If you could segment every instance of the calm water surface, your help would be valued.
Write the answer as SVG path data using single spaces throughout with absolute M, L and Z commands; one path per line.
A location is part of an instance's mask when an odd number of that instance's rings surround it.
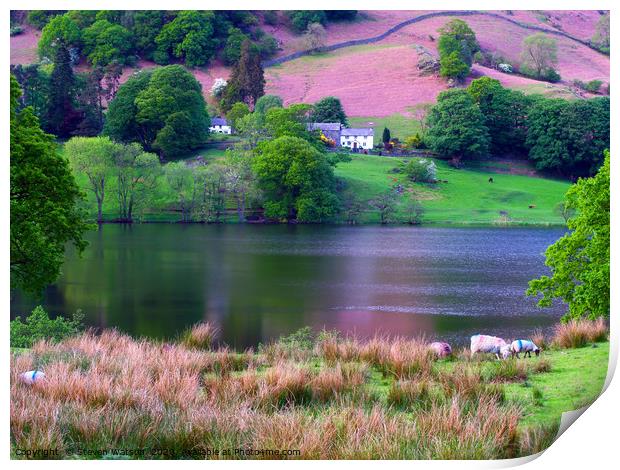
M 207 320 L 220 326 L 222 341 L 237 348 L 253 346 L 308 325 L 318 330 L 324 327 L 365 336 L 381 333 L 440 338 L 463 345 L 471 334 L 482 332 L 512 338 L 527 336 L 538 328 L 549 329 L 566 310 L 562 304 L 542 310 L 535 306 L 535 300 L 524 296 L 528 280 L 547 272 L 544 263 L 544 249 L 564 233 L 559 229 L 299 226 L 220 226 L 147 224 L 134 226 L 106 225 L 89 234 L 90 245 L 81 258 L 69 251 L 59 283 L 49 288 L 39 302 L 14 293 L 11 302 L 11 316 L 27 313 L 40 302 L 51 314 L 64 313 L 82 309 L 90 326 L 113 327 L 135 335 L 169 339 L 196 321 Z

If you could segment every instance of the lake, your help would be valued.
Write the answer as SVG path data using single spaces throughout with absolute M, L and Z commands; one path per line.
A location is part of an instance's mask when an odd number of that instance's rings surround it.
M 400 226 L 360 226 L 202 225 L 146 224 L 130 226 L 106 225 L 88 234 L 90 244 L 81 258 L 69 249 L 59 283 L 49 287 L 38 303 L 15 292 L 11 300 L 11 316 L 27 313 L 40 302 L 51 314 L 69 313 L 82 308 L 89 326 L 117 328 L 132 335 L 172 339 L 186 327 L 205 319 L 220 327 L 220 340 L 240 350 L 310 325 L 315 329 L 336 329 L 366 337 L 379 333 L 444 339 L 457 344 L 466 344 L 470 335 L 477 333 L 495 334 L 510 339 L 527 336 L 537 329 L 549 330 L 567 309 L 561 302 L 549 309 L 539 309 L 534 299 L 523 296 L 529 280 L 548 271 L 544 264 L 544 249 L 564 233 L 563 229 L 531 228 L 436 228 Z

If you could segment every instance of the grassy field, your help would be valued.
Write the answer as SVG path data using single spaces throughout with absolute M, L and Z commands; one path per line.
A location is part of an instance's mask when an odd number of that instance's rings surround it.
M 437 167 L 437 177 L 444 182 L 433 185 L 409 182 L 404 174 L 391 172 L 406 160 L 402 158 L 362 155 L 352 155 L 352 162 L 340 163 L 337 167 L 335 173 L 346 181 L 350 189 L 363 201 L 368 201 L 398 184 L 405 188 L 401 201 L 412 197 L 418 199 L 425 209 L 423 223 L 465 225 L 511 224 L 518 225 L 563 225 L 562 217 L 554 213 L 555 206 L 562 200 L 569 186 L 567 182 L 558 180 L 493 172 L 485 169 L 476 168 L 459 170 L 452 168 L 444 161 L 435 160 Z M 362 223 L 378 223 L 378 213 L 369 210 L 362 216 Z M 398 221 L 405 220 L 402 203 L 395 216 Z M 487 182 L 492 176 L 494 183 Z M 503 210 L 507 215 L 499 214 Z
M 605 326 L 590 328 L 593 342 L 576 349 L 544 349 L 540 357 L 500 360 L 479 354 L 472 359 L 465 349 L 446 359 L 437 359 L 423 340 L 380 337 L 364 340 L 323 332 L 317 336 L 306 329 L 250 352 L 239 353 L 213 344 L 218 332 L 208 324 L 199 324 L 173 343 L 136 340 L 108 329 L 98 336 L 86 334 L 64 340 L 58 344 L 38 343 L 30 350 L 11 353 L 11 441 L 13 458 L 19 458 L 14 449 L 59 448 L 59 458 L 110 458 L 97 450 L 119 448 L 145 451 L 130 458 L 171 458 L 442 459 L 494 459 L 528 455 L 544 449 L 554 440 L 562 413 L 593 402 L 602 390 L 608 364 L 609 345 Z M 226 449 L 293 449 L 300 453 L 291 455 L 257 454 L 253 455 L 221 454 Z M 38 367 L 46 373 L 45 379 L 32 386 L 21 383 L 18 373 Z M 75 448 L 88 450 L 90 454 L 76 454 Z M 164 449 L 165 453 L 153 454 L 153 449 Z
M 413 136 L 417 133 L 421 133 L 421 126 L 420 121 L 398 113 L 385 117 L 349 117 L 349 123 L 350 127 L 372 127 L 374 130 L 375 143 L 380 142 L 382 137 L 383 129 L 387 127 L 390 131 L 392 137 L 396 137 L 403 141 L 409 136 Z

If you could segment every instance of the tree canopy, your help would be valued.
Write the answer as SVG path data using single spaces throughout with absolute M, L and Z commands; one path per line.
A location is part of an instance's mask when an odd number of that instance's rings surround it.
M 536 78 L 543 79 L 550 79 L 550 81 L 557 81 L 560 79 L 555 70 L 557 63 L 557 40 L 543 33 L 536 33 L 525 38 L 523 42 L 521 57 L 522 61 L 521 67 L 521 71 Z
M 440 35 L 438 43 L 438 49 L 440 57 L 440 72 L 441 76 L 454 79 L 461 81 L 469 74 L 472 63 L 473 54 L 480 50 L 480 48 L 474 32 L 465 21 L 458 19 L 454 19 L 449 22 L 439 29 Z
M 340 123 L 348 127 L 348 121 L 342 105 L 339 99 L 331 95 L 320 100 L 314 104 L 311 120 L 314 122 Z
M 78 206 L 83 196 L 76 183 L 67 161 L 57 153 L 54 138 L 42 131 L 32 109 L 27 107 L 18 112 L 21 92 L 15 78 L 11 74 L 10 105 L 10 254 L 11 285 L 32 293 L 39 293 L 44 287 L 57 279 L 64 259 L 65 246 L 69 242 L 82 252 L 86 245 L 82 235 L 88 227 Z
M 157 50 L 154 56 L 156 62 L 163 64 L 168 64 L 170 54 L 178 58 L 182 58 L 189 68 L 206 64 L 215 54 L 216 46 L 213 23 L 215 18 L 214 11 L 199 10 L 180 11 L 172 21 L 164 26 L 156 38 Z
M 230 78 L 224 90 L 220 106 L 225 113 L 237 102 L 245 102 L 249 107 L 253 109 L 258 99 L 264 95 L 264 89 L 265 85 L 264 72 L 261 65 L 261 60 L 260 53 L 257 47 L 248 40 L 245 40 L 241 47 L 240 58 L 233 68 Z
M 120 87 L 115 98 L 110 104 L 107 115 L 107 120 L 104 132 L 116 140 L 126 142 L 139 141 L 148 152 L 154 148 L 167 157 L 175 157 L 203 144 L 207 137 L 210 121 L 200 85 L 192 74 L 178 64 L 159 68 L 151 72 L 141 72 L 133 77 Z
M 610 309 L 610 159 L 609 152 L 605 151 L 604 162 L 595 177 L 580 180 L 569 189 L 566 198 L 566 206 L 576 210 L 576 214 L 568 220 L 567 224 L 570 231 L 546 250 L 546 264 L 551 270 L 551 276 L 545 275 L 530 281 L 527 295 L 534 296 L 542 294 L 539 305 L 543 307 L 549 307 L 555 298 L 560 298 L 568 304 L 569 310 L 563 319 L 609 317 Z
M 488 153 L 490 141 L 487 128 L 484 122 L 484 116 L 470 94 L 466 90 L 454 89 L 440 93 L 436 105 L 431 108 L 428 117 L 429 128 L 427 138 L 430 148 L 444 157 L 451 157 L 458 161 L 483 156 Z
M 264 194 L 265 216 L 282 220 L 297 220 L 301 222 L 324 222 L 335 216 L 338 210 L 338 199 L 335 193 L 335 179 L 332 168 L 324 155 L 307 141 L 299 137 L 284 136 L 262 143 L 253 163 L 253 168 L 258 179 L 258 183 Z

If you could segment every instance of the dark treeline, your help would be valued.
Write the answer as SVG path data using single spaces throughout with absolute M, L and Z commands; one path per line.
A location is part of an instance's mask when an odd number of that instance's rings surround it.
M 538 170 L 552 173 L 570 178 L 594 175 L 602 163 L 604 150 L 610 147 L 610 97 L 569 100 L 545 97 L 541 95 L 528 95 L 502 87 L 499 81 L 488 77 L 483 77 L 473 81 L 467 88 L 449 90 L 439 94 L 436 106 L 432 107 L 427 117 L 428 131 L 423 137 L 424 143 L 444 158 L 449 158 L 456 167 L 464 160 L 510 155 L 516 156 L 527 154 Z

